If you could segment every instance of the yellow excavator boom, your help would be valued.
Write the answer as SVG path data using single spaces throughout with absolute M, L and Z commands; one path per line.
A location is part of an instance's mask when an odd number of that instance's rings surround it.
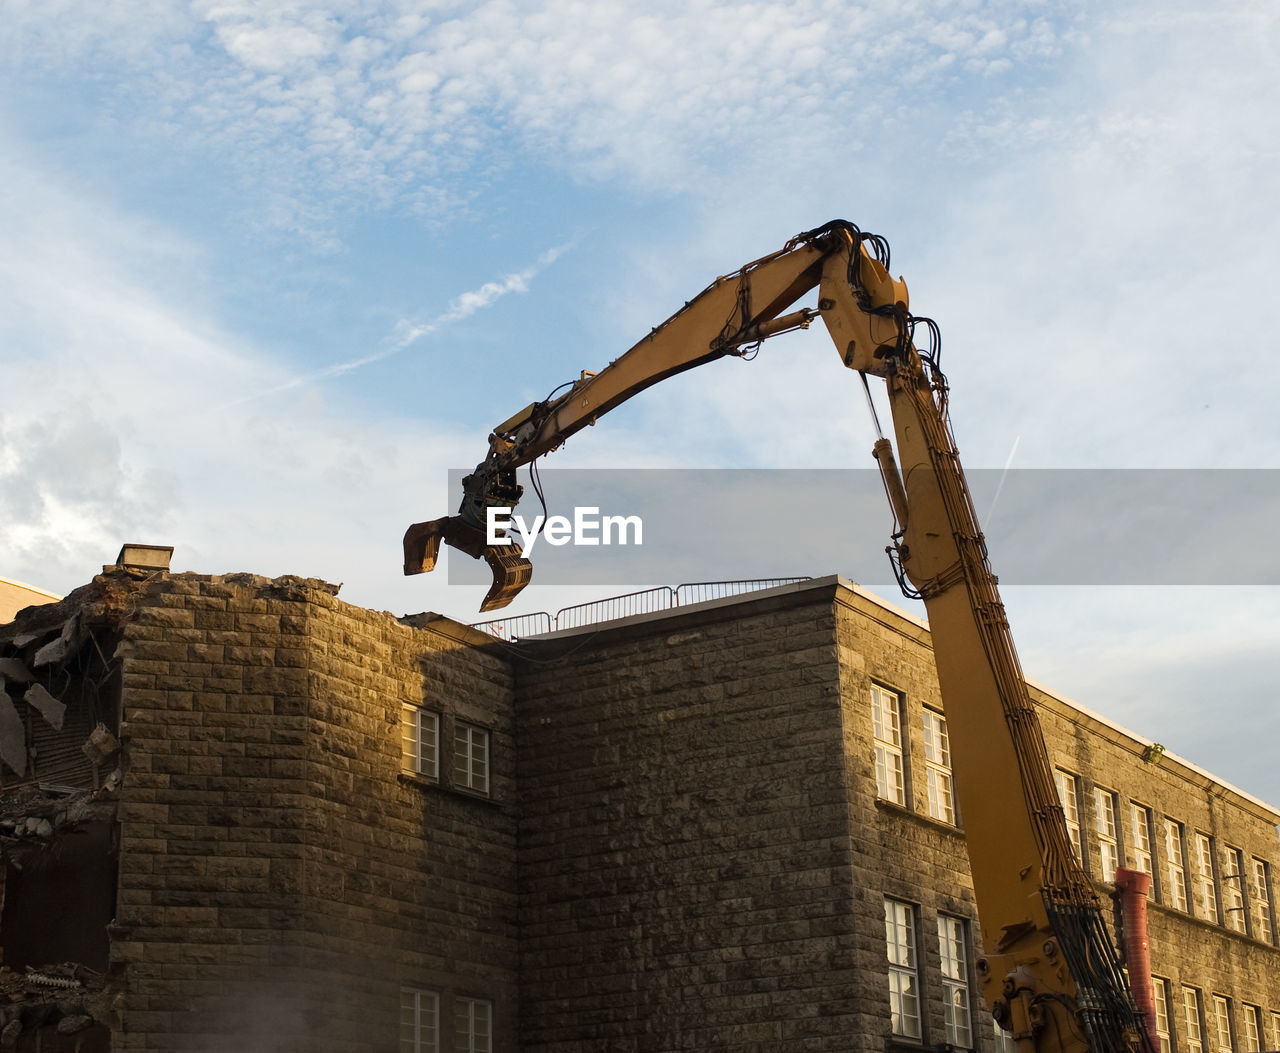
M 517 547 L 486 544 L 486 509 L 514 506 L 521 493 L 515 472 L 632 396 L 676 373 L 743 351 L 769 337 L 822 319 L 845 367 L 886 381 L 897 446 L 881 435 L 873 451 L 885 480 L 896 525 L 890 554 L 903 589 L 926 604 L 948 725 L 953 767 L 980 916 L 984 954 L 977 964 L 986 1003 L 1025 1053 L 1113 1053 L 1152 1047 L 1089 880 L 1074 856 L 1035 709 L 1029 697 L 949 423 L 947 382 L 938 365 L 937 326 L 910 313 L 906 284 L 889 275 L 887 243 L 841 220 L 792 238 L 783 248 L 719 279 L 607 367 L 570 383 L 564 394 L 523 408 L 492 431 L 488 457 L 464 480 L 464 496 L 458 515 L 411 526 L 404 538 L 406 574 L 432 569 L 441 542 L 489 562 L 495 578 L 482 610 L 503 607 L 529 582 L 533 568 Z M 798 300 L 817 289 L 816 305 L 792 310 Z M 930 339 L 918 349 L 915 335 L 922 326 Z

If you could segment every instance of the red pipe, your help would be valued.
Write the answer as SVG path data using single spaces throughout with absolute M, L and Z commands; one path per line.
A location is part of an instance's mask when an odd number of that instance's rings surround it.
M 1125 962 L 1136 1007 L 1142 1014 L 1154 1053 L 1160 1053 L 1160 1040 L 1156 1032 L 1156 1010 L 1147 927 L 1147 894 L 1152 882 L 1151 874 L 1117 867 L 1115 879 L 1121 910 L 1121 937 Z

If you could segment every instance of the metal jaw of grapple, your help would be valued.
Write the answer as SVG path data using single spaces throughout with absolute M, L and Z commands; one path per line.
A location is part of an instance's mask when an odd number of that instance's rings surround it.
M 408 575 L 429 572 L 435 568 L 441 542 L 474 558 L 483 558 L 492 570 L 493 582 L 479 609 L 484 612 L 505 607 L 530 583 L 533 564 L 523 556 L 521 546 L 512 537 L 507 545 L 488 545 L 485 529 L 476 523 L 484 523 L 488 505 L 515 505 L 523 490 L 516 482 L 514 470 L 495 470 L 488 461 L 478 466 L 476 472 L 463 479 L 464 495 L 460 514 L 411 525 L 404 535 L 404 574 Z
M 532 574 L 532 563 L 522 555 L 522 548 L 513 538 L 508 546 L 486 545 L 485 533 L 459 516 L 451 516 L 409 526 L 404 536 L 404 574 L 409 575 L 432 571 L 438 559 L 440 541 L 475 558 L 484 558 L 493 573 L 493 582 L 480 607 L 483 612 L 505 607 L 529 584 Z

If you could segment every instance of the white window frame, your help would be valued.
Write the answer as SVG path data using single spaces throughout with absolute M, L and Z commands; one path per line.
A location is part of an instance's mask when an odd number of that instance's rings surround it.
M 887 897 L 884 901 L 891 1031 L 896 1036 L 914 1039 L 922 1038 L 922 1023 L 918 953 L 916 940 L 915 909 L 913 904 Z
M 456 719 L 454 725 L 452 775 L 454 788 L 486 796 L 490 793 L 491 746 L 491 730 L 479 725 Z
M 1254 937 L 1266 943 L 1274 943 L 1275 937 L 1269 876 L 1269 866 L 1266 861 L 1257 857 L 1252 857 L 1250 862 L 1251 882 L 1251 894 L 1253 906 Z
M 1171 1026 L 1169 1014 L 1169 981 L 1160 977 L 1152 976 L 1155 1016 L 1155 1030 L 1161 1044 L 1161 1053 L 1172 1053 L 1173 1045 Z
M 1017 1045 L 1010 1032 L 1003 1029 L 993 1016 L 992 1022 L 996 1045 L 997 1053 L 1018 1053 L 1017 1049 Z
M 902 695 L 876 684 L 871 684 L 871 699 L 877 794 L 881 798 L 903 806 L 906 805 L 905 759 L 902 732 Z
M 1153 869 L 1151 818 L 1151 810 L 1144 805 L 1130 801 L 1130 823 L 1133 834 L 1133 842 L 1132 849 L 1135 869 L 1154 876 Z
M 1227 997 L 1214 994 L 1212 998 L 1214 1011 L 1214 1033 L 1216 1041 L 1215 1049 L 1217 1053 L 1234 1053 L 1234 1048 L 1230 1014 L 1230 1003 Z
M 1269 1048 L 1275 1050 L 1280 1050 L 1280 1011 L 1271 1010 L 1270 1015 L 1271 1037 Z
M 1094 825 L 1099 848 L 1100 876 L 1103 881 L 1113 883 L 1121 859 L 1118 833 L 1117 814 L 1117 796 L 1114 792 L 1095 786 L 1093 790 L 1094 812 Z
M 1244 1003 L 1242 1007 L 1243 1011 L 1243 1053 L 1260 1053 L 1262 1037 L 1262 1012 L 1259 1006 Z
M 439 743 L 440 715 L 434 711 L 407 703 L 402 703 L 402 767 L 407 771 L 435 781 L 439 776 Z
M 955 799 L 946 719 L 944 715 L 926 707 L 923 712 L 924 749 L 929 816 L 951 825 L 956 825 Z
M 1249 915 L 1245 891 L 1245 883 L 1248 879 L 1244 866 L 1244 855 L 1241 849 L 1225 846 L 1226 871 L 1222 876 L 1223 904 L 1226 926 L 1234 931 L 1247 934 Z
M 455 997 L 454 1002 L 454 1053 L 493 1053 L 493 1020 L 492 1001 L 467 997 Z
M 1083 840 L 1080 821 L 1079 796 L 1079 778 L 1075 774 L 1060 768 L 1055 768 L 1054 777 L 1060 803 L 1062 807 L 1069 837 L 1078 862 L 1084 864 Z
M 1184 985 L 1181 990 L 1182 994 L 1183 1016 L 1184 1025 L 1187 1035 L 1187 1053 L 1204 1053 L 1200 992 L 1197 988 Z
M 401 986 L 400 993 L 400 1032 L 399 1047 L 400 1053 L 439 1053 L 439 995 L 433 991 Z
M 944 1030 L 946 1042 L 963 1049 L 971 1048 L 973 1035 L 968 963 L 967 924 L 963 919 L 941 913 L 937 916 L 944 1011 Z
M 1195 835 L 1196 851 L 1196 870 L 1197 916 L 1215 923 L 1221 923 L 1221 915 L 1217 897 L 1217 888 L 1214 870 L 1213 847 L 1212 837 L 1197 831 Z
M 1188 910 L 1183 824 L 1165 815 L 1164 819 L 1168 886 L 1168 905 L 1185 912 Z

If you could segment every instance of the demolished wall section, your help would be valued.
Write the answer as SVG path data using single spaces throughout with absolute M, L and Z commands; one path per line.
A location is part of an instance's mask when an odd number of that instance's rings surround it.
M 121 781 L 118 738 L 119 662 L 113 657 L 120 627 L 147 584 L 128 575 L 99 577 L 61 602 L 26 608 L 0 630 L 0 874 L 0 947 L 3 951 L 0 984 L 0 1048 L 105 1050 L 119 992 L 108 972 L 109 925 L 115 914 L 117 841 L 116 796 Z

